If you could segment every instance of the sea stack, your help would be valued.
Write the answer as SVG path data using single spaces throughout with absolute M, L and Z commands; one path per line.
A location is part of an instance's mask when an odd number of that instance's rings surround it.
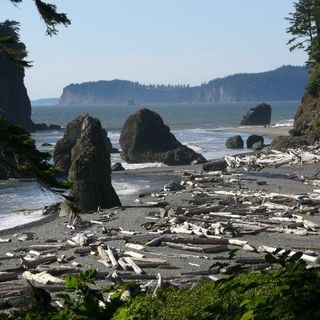
M 122 205 L 111 183 L 111 170 L 110 155 L 106 147 L 105 136 L 99 120 L 91 117 L 87 114 L 83 114 L 68 125 L 71 132 L 76 139 L 71 141 L 73 144 L 70 150 L 71 143 L 66 145 L 65 150 L 71 153 L 65 155 L 68 162 L 70 160 L 70 166 L 68 178 L 72 185 L 69 195 L 75 199 L 75 205 L 81 212 L 85 212 L 98 209 L 98 207 L 103 208 L 108 208 Z M 66 162 L 63 168 L 67 168 Z
M 252 108 L 248 111 L 246 115 L 244 115 L 240 123 L 240 125 L 269 125 L 271 122 L 271 113 L 272 111 L 271 106 L 265 103 L 260 104 L 254 108 Z
M 93 120 L 87 113 L 85 112 L 67 124 L 66 130 L 62 139 L 58 141 L 55 147 L 54 152 L 53 161 L 54 159 L 54 167 L 57 171 L 59 176 L 67 176 L 71 165 L 71 151 L 80 137 L 82 128 L 84 123 L 85 119 L 89 118 Z M 115 153 L 119 150 L 113 148 L 107 133 L 105 129 L 102 129 L 101 128 L 104 142 L 109 153 Z
M 120 143 L 122 149 L 121 158 L 130 163 L 160 162 L 169 165 L 188 165 L 192 163 L 203 163 L 207 160 L 202 155 L 187 147 L 181 144 L 170 131 L 170 129 L 163 121 L 159 114 L 146 108 L 139 110 L 128 118 L 121 130 Z

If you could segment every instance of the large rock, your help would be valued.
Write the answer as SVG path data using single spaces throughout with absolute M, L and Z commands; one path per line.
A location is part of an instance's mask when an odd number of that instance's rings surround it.
M 24 69 L 19 67 L 2 54 L 0 54 L 0 107 L 4 112 L 7 119 L 10 123 L 21 125 L 26 129 L 33 129 L 34 124 L 31 120 L 31 104 L 24 83 L 24 75 L 25 77 Z M 0 36 L 7 37 L 11 37 L 16 40 L 16 43 L 11 45 L 12 49 L 17 50 L 21 50 L 21 52 L 26 52 L 26 48 L 24 44 L 19 41 L 19 37 L 14 25 L 9 21 L 5 21 L 4 23 L 0 23 Z
M 146 109 L 141 109 L 128 118 L 121 130 L 120 143 L 122 149 L 121 158 L 130 163 L 161 162 L 170 165 L 187 165 L 193 162 L 202 163 L 206 161 L 202 155 L 181 144 L 170 131 L 169 127 L 165 125 L 160 115 L 153 111 Z
M 83 113 L 67 125 L 65 133 L 62 139 L 58 141 L 55 147 L 53 161 L 54 159 L 54 166 L 57 171 L 59 175 L 67 176 L 69 170 L 71 165 L 71 152 L 81 134 L 82 127 L 85 120 L 89 114 Z M 113 149 L 111 143 L 106 132 L 103 128 L 101 134 L 102 132 L 103 139 L 109 153 L 112 153 Z
M 256 135 L 251 135 L 247 138 L 246 142 L 247 148 L 252 148 L 255 143 L 260 142 L 262 146 L 264 143 L 264 138 L 262 136 Z
M 78 123 L 80 119 L 82 124 L 79 132 L 75 130 L 79 135 L 71 151 L 71 165 L 68 177 L 72 184 L 71 190 L 69 195 L 76 200 L 76 205 L 82 213 L 99 208 L 108 208 L 121 205 L 120 201 L 111 183 L 111 170 L 110 155 L 107 151 L 103 131 L 99 120 L 93 118 L 85 114 L 76 119 L 75 123 Z
M 244 142 L 241 136 L 239 135 L 235 135 L 237 136 L 230 137 L 226 140 L 225 145 L 227 148 L 232 149 L 243 148 Z
M 272 140 L 271 147 L 272 149 L 279 150 L 284 150 L 288 148 L 300 148 L 309 144 L 309 143 L 306 137 L 302 136 L 278 136 Z
M 6 118 L 10 123 L 19 125 L 29 131 L 46 130 L 60 129 L 60 126 L 54 125 L 38 124 L 34 124 L 31 118 L 31 104 L 24 82 L 25 72 L 23 67 L 19 67 L 4 55 L 0 53 L 0 108 L 4 113 Z M 9 49 L 21 51 L 21 58 L 27 58 L 26 46 L 20 41 L 16 22 L 10 21 L 6 21 L 0 24 L 0 37 L 11 37 L 14 41 L 7 45 Z
M 244 115 L 242 121 L 241 119 L 240 125 L 269 125 L 271 122 L 271 106 L 265 103 L 262 103 L 256 107 L 249 110 L 246 115 Z
M 208 162 L 204 164 L 203 165 L 203 170 L 206 171 L 224 171 L 227 167 L 227 162 L 223 159 L 216 159 L 218 160 L 213 160 Z

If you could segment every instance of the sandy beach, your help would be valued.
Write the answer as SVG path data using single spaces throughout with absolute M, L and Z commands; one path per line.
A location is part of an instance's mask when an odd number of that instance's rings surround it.
M 17 275 L 12 281 L 3 283 L 25 288 L 25 271 L 37 274 L 44 271 L 61 279 L 69 272 L 73 273 L 92 268 L 98 269 L 99 275 L 98 286 L 113 281 L 113 272 L 117 269 L 117 275 L 123 280 L 145 281 L 157 278 L 157 274 L 161 274 L 164 280 L 177 285 L 222 276 L 208 269 L 216 261 L 227 261 L 230 250 L 239 249 L 234 261 L 261 261 L 255 265 L 249 264 L 245 268 L 258 268 L 263 267 L 264 248 L 280 247 L 290 250 L 300 250 L 306 253 L 312 251 L 311 260 L 317 262 L 320 251 L 318 226 L 320 222 L 320 216 L 318 210 L 311 200 L 304 205 L 299 199 L 315 194 L 316 187 L 304 179 L 317 180 L 319 175 L 317 164 L 312 163 L 307 165 L 298 164 L 279 168 L 265 168 L 260 171 L 245 171 L 240 168 L 223 173 L 219 172 L 204 172 L 201 165 L 144 169 L 115 173 L 123 176 L 138 175 L 151 175 L 160 182 L 154 183 L 153 190 L 145 190 L 134 195 L 121 197 L 122 207 L 104 210 L 81 215 L 81 223 L 72 228 L 68 227 L 69 218 L 52 214 L 41 221 L 0 232 L 0 272 L 13 273 Z M 143 270 L 141 274 L 101 260 L 101 250 L 107 251 L 109 247 L 118 259 L 129 257 Z M 164 191 L 162 184 L 173 180 L 184 185 L 184 189 L 177 191 Z M 81 233 L 86 239 L 82 245 L 78 244 L 76 239 Z M 155 246 L 147 243 L 156 239 L 160 239 Z M 43 258 L 50 257 L 50 262 L 41 262 Z M 44 286 L 51 291 L 50 281 Z M 300 217 L 296 219 L 292 213 Z M 263 203 L 269 204 L 264 208 Z M 306 179 L 301 178 L 302 173 Z M 190 214 L 186 212 L 198 212 Z
M 219 131 L 232 132 L 254 134 L 259 135 L 266 136 L 273 139 L 274 138 L 281 135 L 285 136 L 289 136 L 289 131 L 294 127 L 290 126 L 265 126 L 267 127 L 261 126 L 248 126 L 242 127 L 244 126 L 238 126 L 240 127 L 235 127 L 225 128 L 217 130 L 215 131 Z

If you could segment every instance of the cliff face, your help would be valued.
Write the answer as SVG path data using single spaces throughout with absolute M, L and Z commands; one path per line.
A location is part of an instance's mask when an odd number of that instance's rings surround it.
M 24 85 L 24 70 L 18 68 L 10 61 L 4 57 L 0 56 L 0 71 L 1 69 L 0 78 L 0 108 L 3 110 L 8 121 L 15 124 L 18 124 L 29 130 L 32 130 L 34 125 L 31 119 L 31 105 L 26 89 Z
M 4 112 L 6 117 L 9 122 L 23 126 L 25 129 L 32 130 L 34 125 L 31 119 L 31 105 L 24 83 L 24 69 L 17 67 L 15 63 L 8 59 L 4 54 L 0 54 L 0 107 Z M 19 27 L 18 23 L 11 21 L 6 21 L 0 24 L 0 36 L 10 38 L 10 43 L 7 45 L 8 49 L 18 52 L 21 58 L 25 58 L 27 54 L 25 45 L 19 40 Z
M 213 80 L 206 84 L 192 87 L 179 85 L 175 86 L 169 85 L 144 85 L 134 82 L 120 80 L 89 82 L 77 84 L 71 84 L 63 89 L 63 93 L 60 99 L 60 105 L 89 105 L 127 104 L 129 100 L 134 100 L 137 104 L 160 103 L 204 103 L 225 102 L 248 101 L 275 101 L 296 100 L 300 99 L 304 91 L 308 76 L 307 70 L 303 67 L 284 66 L 275 70 L 267 72 L 246 74 L 238 74 Z

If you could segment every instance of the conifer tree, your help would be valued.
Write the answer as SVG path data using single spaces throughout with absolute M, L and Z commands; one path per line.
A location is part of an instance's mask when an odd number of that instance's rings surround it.
M 305 50 L 307 52 L 308 56 L 307 66 L 312 70 L 316 64 L 320 62 L 320 0 L 300 0 L 294 3 L 295 12 L 291 13 L 289 17 L 287 18 L 290 24 L 289 28 L 287 30 L 288 33 L 292 34 L 293 37 L 289 40 L 290 50 L 301 49 Z

